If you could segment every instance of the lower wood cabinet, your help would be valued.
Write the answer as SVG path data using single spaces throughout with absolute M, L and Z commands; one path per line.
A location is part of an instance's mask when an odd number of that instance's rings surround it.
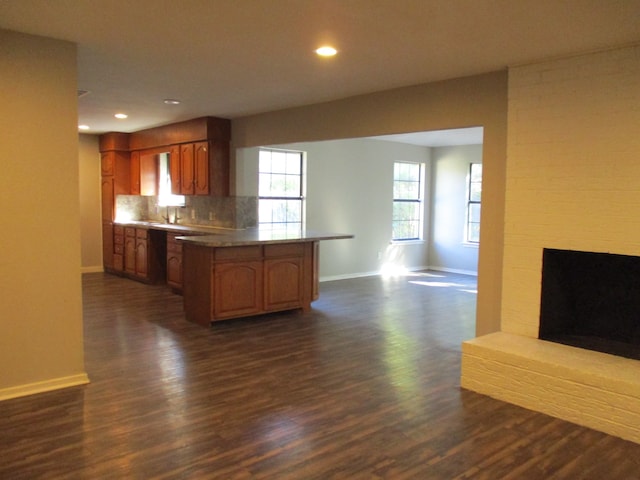
M 182 245 L 175 239 L 182 234 L 167 233 L 166 248 L 166 281 L 169 286 L 176 290 L 181 290 L 183 282 L 182 265 Z
M 124 234 L 123 257 L 123 269 L 124 273 L 133 278 L 149 283 L 155 283 L 164 279 L 165 273 L 165 236 L 163 232 L 158 232 L 144 228 L 124 227 Z
M 216 319 L 232 318 L 260 314 L 263 310 L 262 290 L 263 278 L 263 266 L 261 260 L 253 261 L 220 263 L 215 265 L 212 272 L 213 280 L 213 296 L 214 300 L 212 305 L 213 315 Z
M 301 242 L 295 243 L 230 247 L 209 247 L 185 243 L 183 247 L 183 286 L 185 313 L 188 320 L 205 326 L 216 321 L 278 311 L 296 309 L 309 310 L 317 288 L 314 282 L 318 279 L 313 269 L 318 263 L 313 259 L 317 252 L 314 246 L 316 242 Z
M 125 238 L 124 227 L 119 225 L 113 225 L 113 258 L 112 267 L 115 272 L 123 273 L 124 269 L 124 250 Z
M 264 307 L 265 311 L 271 311 L 291 309 L 301 307 L 303 300 L 303 275 L 304 271 L 302 254 L 298 257 L 284 258 L 267 258 L 264 262 Z

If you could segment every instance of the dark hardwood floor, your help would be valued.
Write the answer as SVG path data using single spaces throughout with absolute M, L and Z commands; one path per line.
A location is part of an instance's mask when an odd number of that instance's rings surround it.
M 521 479 L 640 479 L 640 445 L 475 394 L 459 388 L 460 343 L 474 333 L 475 278 L 433 272 L 387 280 L 375 277 L 322 283 L 321 296 L 309 314 L 287 313 L 226 322 L 207 329 L 184 321 L 181 300 L 164 286 L 150 286 L 104 274 L 84 274 L 84 297 L 86 368 L 92 381 L 89 385 L 0 402 L 0 479 L 62 478 L 67 479 Z

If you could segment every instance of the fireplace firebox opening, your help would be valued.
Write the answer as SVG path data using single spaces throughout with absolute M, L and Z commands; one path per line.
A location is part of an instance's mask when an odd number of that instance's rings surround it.
M 540 339 L 640 360 L 640 257 L 614 254 L 552 249 L 544 248 L 543 253 L 542 282 L 539 335 Z

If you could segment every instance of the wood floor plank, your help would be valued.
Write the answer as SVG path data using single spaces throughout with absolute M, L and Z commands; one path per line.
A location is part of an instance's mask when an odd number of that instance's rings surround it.
M 229 321 L 207 328 L 185 322 L 181 298 L 162 286 L 141 284 L 107 274 L 93 273 L 83 275 L 86 365 L 91 384 L 0 402 L 0 479 L 194 479 L 493 479 L 639 479 L 640 445 L 459 389 L 461 342 L 474 336 L 475 278 L 461 275 L 426 272 L 409 276 L 389 278 L 371 277 L 322 283 L 320 298 L 309 313 L 283 313 Z

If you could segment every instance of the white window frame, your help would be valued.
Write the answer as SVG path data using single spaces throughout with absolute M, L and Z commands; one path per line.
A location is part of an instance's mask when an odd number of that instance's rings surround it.
M 467 188 L 465 230 L 464 242 L 471 245 L 479 245 L 480 227 L 481 205 L 482 175 L 482 163 L 478 162 L 472 162 L 469 166 L 467 181 Z M 481 170 L 480 175 L 480 181 L 473 181 L 473 172 L 474 166 L 479 166 Z M 474 184 L 480 184 L 480 199 L 473 199 L 474 188 L 473 187 Z M 472 208 L 477 205 L 478 206 L 479 212 L 477 219 L 472 218 Z M 471 238 L 473 231 L 472 225 L 477 225 L 478 229 L 478 239 Z
M 392 228 L 392 242 L 396 243 L 420 242 L 424 240 L 424 208 L 425 186 L 425 163 L 406 161 L 395 161 L 393 165 L 393 191 Z M 394 224 L 397 220 L 395 217 L 397 205 L 410 203 L 418 206 L 418 216 L 410 221 L 418 221 L 417 232 L 417 236 L 397 236 L 396 229 Z M 412 181 L 418 182 L 417 195 L 403 198 L 400 196 L 396 199 L 396 182 L 401 182 L 404 180 L 396 178 L 396 166 L 402 164 L 418 165 L 418 178 Z
M 291 150 L 268 147 L 262 147 L 259 149 L 258 170 L 258 225 L 262 228 L 285 229 L 290 229 L 299 230 L 305 227 L 305 215 L 306 167 L 306 153 L 302 151 Z M 299 177 L 299 190 L 293 195 L 281 195 L 263 194 L 264 188 L 261 188 L 261 179 L 264 179 L 266 175 L 283 175 L 283 172 L 275 172 L 272 170 L 262 170 L 260 164 L 260 156 L 266 153 L 275 153 L 293 154 L 299 157 L 300 164 L 298 173 L 285 173 L 286 176 L 295 175 Z M 299 208 L 300 214 L 298 219 L 291 222 L 288 216 L 288 211 L 284 213 L 285 217 L 285 221 L 273 221 L 274 211 L 261 206 L 262 202 L 277 202 L 279 201 L 287 203 L 292 202 L 299 202 Z M 261 212 L 265 213 L 266 210 L 270 210 L 271 219 L 261 218 Z

